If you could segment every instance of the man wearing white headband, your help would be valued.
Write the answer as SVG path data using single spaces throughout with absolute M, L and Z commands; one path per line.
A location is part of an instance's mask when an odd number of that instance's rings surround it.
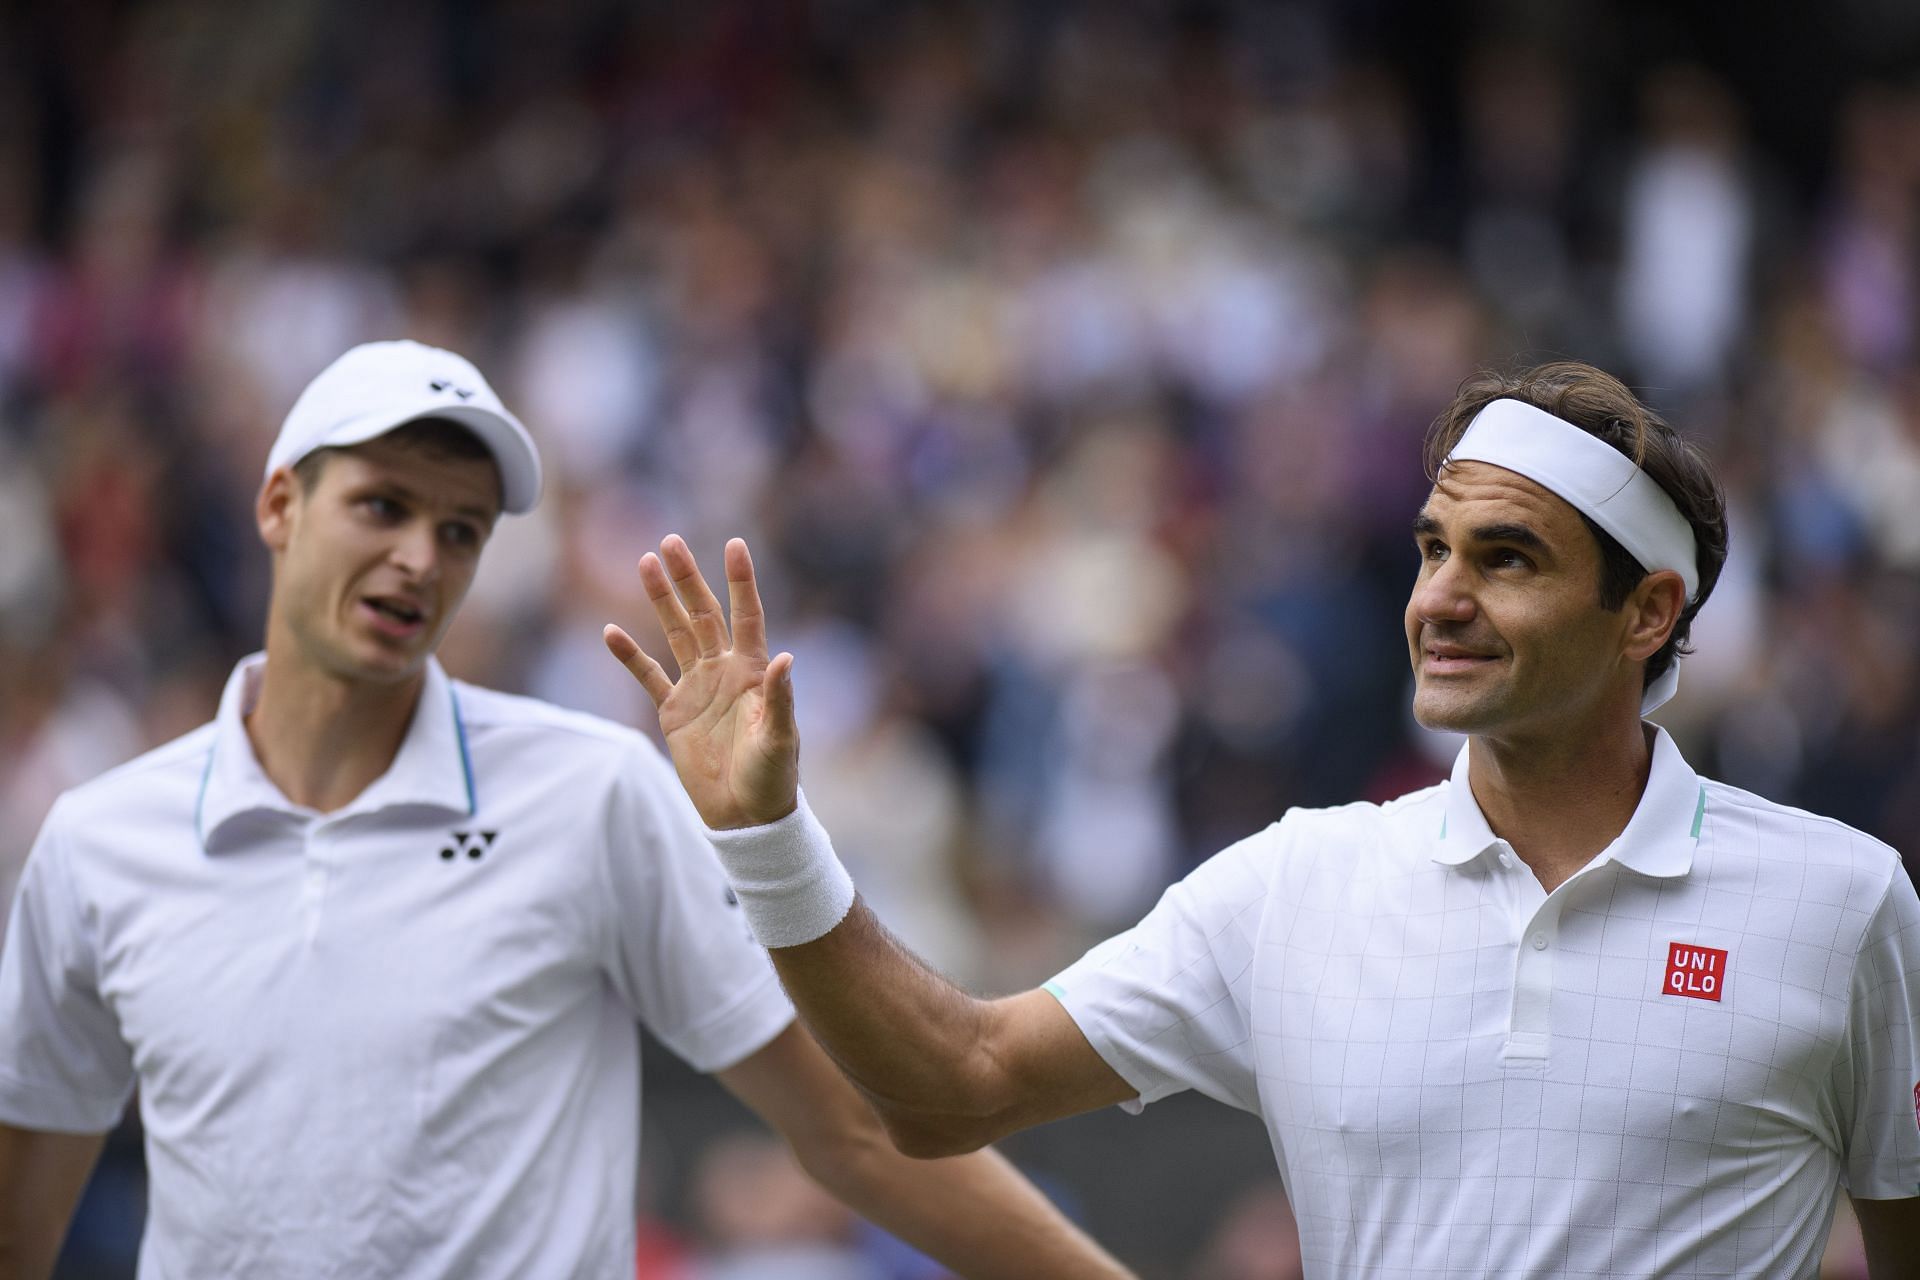
M 640 1024 L 721 1081 L 782 1134 L 817 1181 L 967 1276 L 1125 1275 L 993 1152 L 922 1165 L 890 1148 L 873 1113 L 802 1028 L 734 907 L 699 824 L 657 750 L 636 730 L 450 679 L 432 656 L 470 585 L 497 516 L 532 508 L 541 486 L 535 445 L 472 364 L 453 353 L 405 341 L 357 346 L 319 374 L 293 407 L 269 455 L 255 514 L 274 566 L 264 654 L 241 661 L 214 722 L 60 798 L 27 863 L 0 966 L 0 1279 L 46 1276 L 100 1143 L 138 1087 L 150 1187 L 141 1277 L 386 1277 L 521 1280 L 633 1277 Z
M 675 764 L 782 979 L 810 1026 L 878 1105 L 900 1148 L 923 1156 L 968 1150 L 1024 1126 L 1116 1103 L 1132 1110 L 1189 1088 L 1263 1116 L 1292 1201 L 1308 1276 L 1814 1276 L 1841 1186 L 1855 1202 L 1875 1277 L 1916 1275 L 1920 1252 L 1920 903 L 1895 851 L 1857 831 L 1695 775 L 1665 732 L 1641 718 L 1671 695 L 1688 632 L 1726 557 L 1724 499 L 1701 457 L 1612 377 L 1569 362 L 1466 382 L 1430 438 L 1431 494 L 1413 522 L 1418 569 L 1405 615 L 1419 721 L 1470 736 L 1447 781 L 1388 803 L 1300 811 L 1221 852 L 1168 891 L 1150 915 L 1034 992 L 983 1002 L 929 972 L 871 915 L 800 796 L 789 655 L 769 655 L 746 546 L 727 547 L 732 634 L 684 544 L 672 538 L 640 570 L 682 672 L 675 682 L 616 627 L 607 642 L 657 702 Z

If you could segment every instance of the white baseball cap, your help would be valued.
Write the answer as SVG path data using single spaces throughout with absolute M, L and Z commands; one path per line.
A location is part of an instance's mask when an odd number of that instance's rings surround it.
M 524 426 L 506 409 L 474 364 L 453 352 L 409 340 L 370 342 L 351 348 L 320 373 L 304 389 L 287 416 L 267 460 L 266 475 L 295 464 L 315 450 L 364 443 L 412 421 L 429 418 L 449 419 L 471 430 L 490 450 L 501 475 L 503 511 L 519 515 L 536 505 L 543 483 L 537 448 Z

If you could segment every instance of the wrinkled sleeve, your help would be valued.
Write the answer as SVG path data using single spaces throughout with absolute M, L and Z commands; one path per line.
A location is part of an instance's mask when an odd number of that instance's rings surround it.
M 641 739 L 627 754 L 608 805 L 605 836 L 609 976 L 639 1021 L 694 1068 L 708 1073 L 734 1065 L 768 1043 L 793 1020 L 794 1013 L 765 954 L 734 901 L 701 822 L 668 763 L 651 743 Z
M 1189 1088 L 1247 1112 L 1259 1109 L 1250 1017 L 1252 975 L 1259 921 L 1280 829 L 1278 825 L 1223 850 L 1167 890 L 1153 910 L 1134 927 L 1098 945 L 1044 986 L 1057 998 L 1101 1057 L 1137 1091 L 1137 1101 L 1123 1105 L 1130 1111 Z
M 61 806 L 49 814 L 22 873 L 0 962 L 0 1120 L 19 1128 L 53 1132 L 95 1133 L 108 1131 L 117 1123 L 133 1090 L 134 1074 L 130 1050 L 121 1037 L 117 1020 L 100 993 L 96 950 L 61 829 Z
M 1908 874 L 1896 867 L 1889 888 L 1866 931 L 1853 971 L 1847 1038 L 1836 1065 L 1834 1084 L 1846 1123 L 1845 1180 L 1851 1194 L 1868 1199 L 1901 1199 L 1920 1195 L 1920 899 Z

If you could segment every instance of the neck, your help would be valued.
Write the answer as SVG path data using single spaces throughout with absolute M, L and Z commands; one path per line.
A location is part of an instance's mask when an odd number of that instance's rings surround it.
M 325 813 L 344 807 L 389 769 L 404 739 L 425 680 L 424 672 L 396 685 L 380 685 L 350 680 L 312 668 L 285 656 L 290 647 L 269 645 L 259 698 L 244 725 L 262 770 L 293 803 Z
M 1473 796 L 1494 833 L 1511 845 L 1549 893 L 1589 862 L 1625 829 L 1638 805 L 1650 774 L 1652 732 L 1641 723 L 1635 706 L 1631 719 L 1618 719 L 1607 727 L 1575 733 L 1562 731 L 1545 740 L 1475 737 L 1470 746 L 1468 773 Z

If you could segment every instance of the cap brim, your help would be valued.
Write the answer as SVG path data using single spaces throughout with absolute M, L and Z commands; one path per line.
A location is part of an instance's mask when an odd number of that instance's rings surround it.
M 485 444 L 493 456 L 502 480 L 502 512 L 521 515 L 536 506 L 542 490 L 542 471 L 536 447 L 524 427 L 510 415 L 479 406 L 436 405 L 393 417 L 383 416 L 355 422 L 336 429 L 315 447 L 346 447 L 375 439 L 412 422 L 433 419 L 446 419 L 469 429 Z

